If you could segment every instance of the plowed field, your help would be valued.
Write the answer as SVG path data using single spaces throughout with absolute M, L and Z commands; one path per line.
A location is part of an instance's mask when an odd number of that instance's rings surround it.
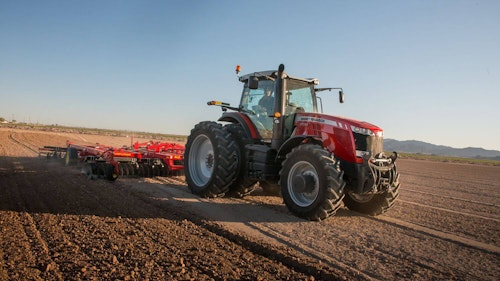
M 114 182 L 91 180 L 81 175 L 77 167 L 68 167 L 59 162 L 38 158 L 38 148 L 45 145 L 65 146 L 67 139 L 83 144 L 98 142 L 115 146 L 130 144 L 130 140 L 126 138 L 19 130 L 0 128 L 0 280 L 498 280 L 500 276 L 500 167 L 400 159 L 398 168 L 401 175 L 401 192 L 395 206 L 382 216 L 370 217 L 343 208 L 334 217 L 322 222 L 305 221 L 290 214 L 278 196 L 265 196 L 260 189 L 242 199 L 229 198 L 203 199 L 189 193 L 183 177 L 121 178 Z

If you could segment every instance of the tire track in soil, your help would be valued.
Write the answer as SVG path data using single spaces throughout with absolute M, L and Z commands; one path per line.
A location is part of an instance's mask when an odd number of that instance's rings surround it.
M 42 215 L 33 214 L 33 216 L 26 212 L 26 210 L 56 210 L 56 209 L 45 204 L 47 198 L 32 186 L 33 179 L 28 180 L 24 177 L 10 183 L 15 185 L 15 194 L 11 194 L 12 202 L 16 202 L 12 209 L 19 209 L 25 211 L 19 212 L 16 222 L 21 221 L 24 233 L 27 238 L 22 240 L 30 245 L 28 250 L 22 251 L 29 255 L 29 258 L 21 258 L 29 263 L 22 268 L 30 268 L 30 265 L 35 265 L 39 272 L 29 274 L 41 276 L 44 279 L 48 278 L 47 273 L 51 270 L 50 274 L 54 275 L 56 280 L 63 280 L 61 274 L 58 270 L 58 265 L 49 256 L 49 248 L 47 244 L 51 243 L 51 249 L 61 249 L 60 245 L 76 245 L 77 250 L 81 248 L 74 242 L 80 242 L 80 238 L 76 241 L 64 243 L 59 243 L 68 241 L 69 233 L 64 231 L 60 228 L 55 231 L 51 231 L 46 229 L 42 231 L 39 228 L 49 225 Z M 68 261 L 78 262 L 92 260 L 89 255 L 79 255 L 73 251 L 69 255 L 65 257 L 63 266 L 68 268 Z M 63 233 L 68 234 L 62 240 L 55 243 L 46 242 L 42 237 L 42 232 L 45 233 L 45 237 L 52 241 Z M 76 273 L 81 273 L 73 267 L 69 269 L 68 276 L 72 276 Z M 21 196 L 21 189 L 24 194 L 29 194 L 39 199 L 35 201 L 31 200 L 34 199 Z M 48 186 L 61 186 L 61 182 L 49 182 Z M 19 162 L 17 169 L 20 171 L 27 165 Z M 61 257 L 61 253 L 57 251 L 53 254 L 56 258 Z M 74 230 L 75 223 L 70 223 Z M 29 275 L 21 273 L 21 277 Z M 69 185 L 63 184 L 63 189 Z M 81 266 L 77 269 L 86 269 Z M 61 179 L 56 176 L 51 178 Z M 42 177 L 47 181 L 48 177 Z M 58 213 L 56 211 L 50 213 Z M 76 261 L 74 258 L 76 254 Z
M 226 233 L 224 229 L 218 227 L 199 219 L 195 218 L 189 216 L 188 220 L 193 223 L 197 226 L 209 231 L 214 234 L 218 237 L 222 237 L 245 248 L 254 254 L 260 256 L 264 259 L 269 259 L 276 256 L 278 254 L 267 249 L 261 245 L 258 246 L 255 244 L 248 246 L 249 241 L 243 241 L 241 237 L 236 237 L 230 233 Z M 316 276 L 322 276 L 322 278 L 326 277 L 330 279 L 334 278 L 334 276 L 321 272 L 313 274 L 312 272 L 317 272 L 315 267 L 313 271 L 309 266 L 301 271 L 306 274 L 312 274 Z M 221 277 L 213 274 L 212 270 L 201 270 L 206 274 L 212 278 L 216 279 Z M 290 268 L 290 270 L 296 271 L 297 269 L 302 267 L 296 265 L 296 266 Z M 278 263 L 286 260 L 282 255 L 280 261 L 273 260 Z M 179 182 L 179 180 L 172 179 L 173 182 Z M 139 229 L 143 230 L 143 226 L 138 226 Z M 156 240 L 158 242 L 162 242 L 163 245 L 165 241 Z M 152 203 L 146 200 L 147 205 Z M 143 197 L 139 197 L 140 200 L 144 200 Z M 165 210 L 161 206 L 159 210 Z M 259 251 L 255 249 L 261 249 Z M 157 226 L 155 224 L 153 227 Z
M 32 253 L 30 246 L 28 235 L 24 232 L 24 226 L 21 222 L 18 212 L 4 212 L 2 215 L 2 221 L 0 225 L 1 230 L 0 235 L 0 244 L 3 250 L 2 263 L 6 271 L 7 278 L 2 280 L 17 280 L 30 278 L 35 280 L 41 273 L 39 269 L 33 266 L 36 262 L 36 258 Z
M 181 258 L 174 261 L 167 258 L 171 254 L 164 246 L 152 247 L 152 245 L 164 245 L 171 242 L 171 231 L 167 228 L 162 228 L 166 221 L 159 228 L 157 233 L 146 232 L 140 231 L 148 229 L 132 219 L 122 218 L 117 214 L 134 215 L 141 215 L 147 218 L 152 217 L 162 218 L 163 209 L 152 213 L 150 206 L 135 206 L 138 202 L 135 197 L 130 202 L 130 197 L 116 189 L 114 185 L 101 181 L 83 181 L 89 184 L 81 185 L 83 179 L 68 182 L 58 174 L 48 175 L 56 181 L 49 181 L 45 186 L 56 186 L 54 197 L 68 196 L 78 201 L 79 193 L 88 197 L 86 202 L 92 202 L 88 208 L 94 210 L 84 210 L 76 211 L 90 214 L 98 212 L 99 218 L 94 215 L 73 216 L 67 221 L 67 215 L 62 215 L 65 219 L 56 224 L 64 227 L 53 227 L 54 223 L 46 213 L 75 212 L 74 206 L 69 206 L 68 209 L 60 208 L 60 200 L 51 201 L 44 193 L 43 185 L 22 190 L 24 195 L 29 193 L 33 197 L 38 197 L 37 201 L 30 201 L 30 198 L 18 198 L 17 202 L 28 202 L 22 208 L 35 212 L 34 217 L 43 230 L 41 231 L 51 249 L 56 249 L 53 255 L 57 263 L 62 259 L 65 263 L 57 264 L 67 276 L 77 276 L 74 278 L 96 278 L 125 279 L 140 276 L 149 276 L 154 279 L 165 279 L 164 272 L 175 272 L 169 278 L 183 279 L 188 269 L 189 261 L 182 261 L 182 250 L 176 250 Z M 210 258 L 199 264 L 205 264 L 207 269 L 197 269 L 197 279 L 221 278 L 211 264 L 214 260 Z M 187 221 L 182 221 L 177 228 L 184 229 L 186 225 L 190 230 L 184 230 L 176 236 L 198 239 L 194 225 Z M 158 239 L 151 239 L 158 233 L 164 233 L 163 243 L 158 243 Z M 61 245 L 71 246 L 69 250 L 61 253 Z M 130 243 L 122 242 L 121 237 L 133 238 Z M 123 203 L 131 203 L 132 208 L 124 210 Z M 120 252 L 121 249 L 131 249 L 128 255 L 124 252 Z M 56 233 L 65 233 L 66 240 L 62 237 Z M 224 265 L 230 262 L 220 257 Z M 123 272 L 135 272 L 131 275 L 122 274 Z M 150 268 L 149 272 L 144 272 L 142 268 Z M 129 260 L 136 252 L 136 259 Z M 36 260 L 29 264 L 40 264 Z M 37 273 L 46 279 L 44 273 Z M 25 251 L 35 255 L 35 251 Z M 102 192 L 106 187 L 109 192 Z M 192 240 L 187 243 L 193 246 Z M 21 208 L 17 205 L 11 208 Z M 269 274 L 266 279 L 273 277 Z M 109 202 L 110 197 L 115 198 Z M 21 276 L 26 276 L 21 271 Z
M 234 243 L 243 247 L 247 250 L 266 259 L 271 259 L 272 262 L 282 264 L 292 270 L 300 272 L 307 275 L 311 275 L 320 280 L 336 280 L 342 275 L 338 272 L 332 274 L 331 270 L 324 267 L 329 264 L 323 264 L 319 266 L 314 265 L 316 262 L 308 256 L 292 254 L 288 251 L 288 254 L 283 254 L 288 250 L 283 249 L 277 249 L 264 243 L 256 241 L 247 236 L 239 234 L 229 231 L 224 227 L 206 218 L 200 218 L 198 213 L 194 217 L 192 213 L 179 210 L 179 212 L 184 213 L 192 223 L 209 231 L 217 236 L 225 238 Z M 162 189 L 166 188 L 163 184 L 185 187 L 185 181 L 175 177 L 154 177 L 148 179 L 148 182 L 162 184 L 159 188 Z M 349 272 L 354 276 L 363 280 L 372 280 L 374 279 L 349 266 L 339 268 L 338 264 L 330 264 L 335 268 L 344 272 Z M 148 204 L 152 204 L 159 205 L 144 198 L 143 194 L 132 192 L 134 196 L 143 201 L 145 200 Z
M 350 272 L 350 275 L 366 280 L 383 279 L 382 275 L 377 275 L 372 268 L 364 270 L 351 266 L 340 258 L 334 258 L 338 252 L 348 252 L 353 250 L 348 246 L 352 238 L 347 235 L 336 235 L 336 242 L 330 247 L 323 247 L 316 250 L 314 244 L 303 243 L 305 239 L 297 239 L 297 237 L 291 237 L 284 235 L 285 231 L 281 230 L 275 225 L 269 227 L 264 223 L 252 222 L 246 224 L 254 228 L 258 232 L 275 240 L 276 243 L 293 249 L 300 253 L 304 253 L 308 257 L 314 259 L 322 264 L 338 269 L 345 272 Z M 388 260 L 392 260 L 394 264 L 401 258 L 397 253 L 399 251 L 390 251 L 382 247 L 375 247 L 369 251 L 376 251 L 376 253 L 371 253 L 370 256 L 375 257 L 380 260 L 379 265 L 384 260 L 387 267 Z M 412 264 L 422 269 L 422 268 L 441 276 L 447 276 L 450 272 L 440 269 L 441 265 L 431 260 L 429 261 L 418 260 L 409 258 Z M 241 198 L 223 198 L 225 205 L 230 201 L 245 204 L 253 203 L 255 205 L 262 205 L 258 201 L 251 199 L 252 196 Z M 280 207 L 279 212 L 285 215 L 289 215 L 288 211 Z M 172 181 L 159 178 L 159 182 L 168 183 Z M 462 275 L 467 276 L 468 272 L 462 271 Z M 301 244 L 296 242 L 301 240 Z M 327 248 L 336 250 L 326 250 Z M 408 253 L 407 258 L 411 256 Z
M 431 228 L 416 224 L 411 222 L 388 217 L 389 216 L 380 216 L 379 222 L 389 223 L 392 225 L 412 231 L 416 231 L 448 242 L 456 243 L 462 246 L 470 247 L 478 250 L 496 255 L 500 253 L 500 248 L 494 245 L 470 239 Z M 463 215 L 463 213 L 441 208 L 421 204 L 412 202 L 407 203 L 418 205 L 425 208 L 438 209 Z M 420 266 L 431 270 L 436 271 L 440 264 L 426 264 L 415 261 L 415 264 L 419 264 Z M 230 198 L 233 200 L 240 200 L 256 204 L 262 203 L 257 200 L 252 199 L 252 195 L 241 199 Z M 286 237 L 268 227 L 267 230 L 273 236 Z M 486 217 L 470 214 L 470 216 L 489 220 L 496 220 Z M 271 209 L 277 210 L 283 213 L 287 213 L 282 207 L 275 207 Z M 381 248 L 380 251 L 386 254 L 392 255 L 392 254 Z M 312 252 L 306 248 L 303 248 L 302 251 L 310 253 Z M 377 220 L 377 217 L 366 216 L 367 219 L 368 218 Z M 445 271 L 441 271 L 444 277 L 449 273 Z M 263 224 L 255 227 L 258 228 L 266 228 Z M 462 274 L 471 276 L 466 271 L 462 271 Z M 320 256 L 325 257 L 324 253 L 318 252 Z M 366 215 L 361 214 L 357 214 L 364 217 Z M 285 243 L 287 239 L 282 239 Z M 274 205 L 267 205 L 272 207 Z M 290 244 L 290 242 L 284 244 Z
M 396 205 L 392 212 L 388 213 L 407 220 L 409 219 L 418 223 L 423 221 L 431 223 L 432 228 L 436 228 L 440 223 L 445 228 L 455 225 L 453 232 L 457 231 L 463 233 L 467 228 L 469 232 L 477 233 L 477 236 L 484 236 L 485 239 L 488 234 L 483 231 L 488 228 L 492 229 L 499 224 L 495 221 L 499 221 L 500 208 L 489 204 L 479 204 L 471 203 L 479 200 L 459 200 L 447 199 L 448 195 L 440 196 L 434 196 L 427 193 L 407 191 L 403 188 L 398 199 L 405 206 L 410 207 L 409 210 L 400 208 Z M 439 217 L 442 219 L 436 220 L 431 216 Z M 478 226 L 484 230 L 474 229 Z M 439 192 L 431 192 L 433 193 L 439 195 Z M 490 202 L 492 200 L 483 200 Z M 491 240 L 491 238 L 483 241 Z M 410 219 L 410 216 L 415 218 Z
M 432 209 L 445 212 L 461 215 L 470 217 L 475 218 L 483 219 L 484 220 L 491 221 L 496 223 L 500 223 L 500 219 L 491 217 L 468 213 L 461 211 L 457 211 L 445 208 L 437 207 L 425 204 L 404 200 L 398 198 L 398 202 L 400 202 L 417 206 L 429 209 Z
M 51 274 L 54 275 L 56 280 L 64 280 L 61 273 L 58 268 L 58 267 L 52 258 L 49 251 L 46 240 L 42 236 L 40 231 L 32 216 L 28 212 L 20 213 L 20 219 L 22 223 L 24 220 L 24 230 L 30 242 L 31 248 L 30 252 L 35 253 L 38 261 L 36 263 L 39 267 L 38 269 L 43 272 L 47 272 L 51 271 Z
M 25 233 L 30 237 L 29 241 L 37 241 L 41 246 L 41 250 L 36 247 L 38 243 L 32 244 L 31 249 L 28 253 L 36 252 L 36 256 L 38 257 L 42 251 L 43 258 L 48 259 L 48 249 L 47 244 L 41 237 L 40 233 L 37 228 L 33 219 L 29 213 L 23 212 L 23 218 L 29 222 L 24 224 Z M 58 280 L 62 280 L 60 272 L 54 272 L 57 266 L 53 261 L 43 263 L 46 264 L 45 269 L 46 272 L 51 271 L 56 274 Z M 35 153 L 36 151 L 20 141 L 12 134 L 8 135 L 9 140 Z M 58 228 L 58 231 L 44 231 L 46 232 L 50 232 L 50 234 L 45 236 L 52 238 L 57 236 L 56 234 L 64 233 L 68 234 L 68 232 L 61 231 L 63 230 Z M 77 249 L 84 249 L 78 246 L 78 244 L 82 239 L 78 239 L 75 241 L 62 244 L 65 245 L 77 245 Z M 47 206 L 43 204 L 43 201 L 38 201 L 37 206 L 33 209 L 47 209 Z M 77 260 L 81 261 L 84 260 L 90 261 L 91 259 L 87 252 L 85 256 L 80 256 Z M 18 196 L 17 202 L 26 202 L 26 198 L 21 198 Z M 82 267 L 81 271 L 84 273 L 87 273 L 86 267 Z M 16 206 L 22 209 L 27 209 L 26 205 L 22 206 Z M 69 273 L 75 273 L 74 268 L 71 268 Z M 40 225 L 45 225 L 42 223 L 43 219 L 39 218 Z M 102 204 L 100 206 L 109 209 L 106 205 Z M 55 246 L 61 245 L 58 243 L 51 243 Z M 87 195 L 93 195 L 92 193 L 86 192 Z M 66 234 L 66 239 L 62 240 L 70 240 Z M 65 260 L 72 260 L 68 256 Z M 96 196 L 91 196 L 95 199 L 99 198 Z M 61 255 L 56 251 L 57 257 Z M 18 168 L 22 169 L 24 168 L 22 165 Z M 71 257 L 75 255 L 75 253 L 71 253 Z M 71 223 L 74 228 L 75 223 Z M 91 256 L 95 253 L 92 251 Z M 40 264 L 40 261 L 35 263 Z M 101 226 L 99 229 L 103 228 Z M 90 267 L 95 269 L 95 267 Z M 29 185 L 29 182 L 26 183 Z M 40 266 L 43 268 L 44 266 Z
M 115 265 L 119 264 L 126 267 L 130 261 L 125 261 L 128 251 L 132 252 L 136 249 L 143 249 L 140 254 L 136 255 L 143 256 L 134 260 L 136 264 L 132 264 L 133 268 L 137 267 L 137 263 L 141 263 L 143 267 L 150 268 L 148 276 L 141 276 L 147 278 L 165 279 L 165 275 L 159 274 L 164 271 L 164 264 L 171 264 L 166 260 L 161 259 L 157 260 L 149 258 L 144 261 L 145 256 L 163 257 L 166 254 L 158 248 L 150 249 L 150 245 L 165 245 L 154 236 L 158 235 L 153 233 L 147 228 L 142 227 L 138 221 L 128 218 L 130 212 L 135 216 L 142 217 L 154 216 L 161 217 L 162 213 L 151 214 L 151 208 L 140 208 L 133 206 L 138 210 L 128 210 L 127 214 L 122 212 L 123 206 L 113 206 L 109 204 L 114 202 L 102 202 L 103 198 L 84 188 L 80 188 L 81 191 L 89 196 L 103 208 L 107 210 L 112 214 L 111 217 L 117 217 L 119 221 L 124 221 L 125 227 L 132 226 L 136 231 L 127 230 L 119 236 L 131 236 L 131 234 L 140 233 L 141 235 L 137 240 L 132 243 L 124 242 L 117 242 L 118 238 L 114 237 L 114 242 L 108 241 L 112 243 L 111 248 L 116 251 L 119 249 L 126 248 L 125 252 L 121 253 L 116 253 L 108 259 Z M 99 223 L 94 226 L 85 225 L 85 227 L 94 233 L 98 231 L 105 233 L 111 233 L 116 232 L 116 229 L 110 227 L 110 225 L 116 225 L 120 222 L 115 221 L 104 224 Z M 116 200 L 121 203 L 131 201 L 121 192 L 114 194 L 120 198 Z M 167 224 L 161 224 L 166 227 L 156 233 L 166 232 Z M 182 272 L 182 266 L 179 262 L 179 268 L 177 271 Z M 142 209 L 149 209 L 147 213 L 142 212 Z M 97 220 L 92 220 L 92 224 L 96 224 Z M 94 249 L 92 249 L 92 255 L 94 255 Z M 118 246 L 115 244 L 123 244 Z
M 486 182 L 482 182 L 479 180 L 465 180 L 461 179 L 456 176 L 444 176 L 444 178 L 442 174 L 435 175 L 431 175 L 427 174 L 426 175 L 425 179 L 429 181 L 433 179 L 433 182 L 453 182 L 465 184 L 469 185 L 473 184 L 477 185 L 478 183 L 482 185 L 489 186 L 493 186 L 495 185 L 488 181 Z M 402 173 L 406 176 L 410 176 L 415 177 L 417 178 L 422 176 L 422 173 L 418 173 L 407 171 L 403 172 Z M 485 166 L 488 167 L 490 166 Z
M 404 191 L 412 192 L 430 196 L 435 197 L 439 197 L 452 200 L 465 202 L 468 203 L 472 203 L 474 204 L 487 206 L 499 208 L 500 206 L 494 203 L 491 203 L 479 201 L 463 198 L 452 196 L 442 194 L 434 193 L 412 189 L 405 188 Z
M 418 232 L 426 236 L 430 236 L 446 242 L 452 242 L 461 246 L 465 246 L 495 255 L 499 253 L 499 248 L 493 245 L 480 242 L 444 232 L 425 227 L 408 222 L 384 216 L 373 217 L 362 214 L 357 214 L 358 216 L 363 217 L 394 226 L 408 231 L 408 235 L 413 236 L 411 233 Z M 281 234 L 282 233 L 273 228 L 267 228 L 267 233 L 272 236 L 279 237 L 282 243 L 294 248 L 302 252 L 306 252 L 310 255 L 317 255 L 322 262 L 326 261 L 328 265 L 328 260 L 332 261 L 333 251 L 330 257 L 323 247 L 316 251 L 313 246 L 309 247 L 303 244 L 297 245 L 293 245 L 295 240 Z M 449 276 L 450 272 L 442 269 L 442 265 L 432 259 L 416 259 L 409 254 L 403 255 L 406 260 L 414 266 L 426 269 L 433 273 L 443 277 Z M 377 246 L 370 249 L 378 253 L 370 253 L 369 256 L 376 257 L 380 260 L 379 264 L 384 264 L 389 267 L 390 259 L 396 260 L 401 258 L 396 248 L 392 251 L 382 246 Z M 476 279 L 478 277 L 471 274 L 466 270 L 460 269 L 453 269 L 461 274 L 461 276 L 467 276 L 472 279 Z M 343 251 L 342 246 L 336 245 L 329 248 L 336 248 L 338 252 L 353 250 L 347 246 Z M 351 237 L 344 239 L 340 239 L 342 244 L 348 245 L 352 241 Z M 373 274 L 371 270 L 362 273 L 370 278 L 378 278 Z M 267 227 L 265 225 L 259 224 L 255 227 L 260 230 Z M 334 261 L 338 264 L 347 264 L 343 261 Z M 366 250 L 357 249 L 356 251 L 365 252 Z M 340 234 L 336 239 L 342 238 Z M 254 222 L 252 225 L 256 225 Z
M 62 226 L 47 230 L 46 237 L 60 237 L 51 244 L 57 249 L 62 245 L 69 246 L 70 250 L 55 251 L 60 259 L 57 260 L 72 261 L 72 266 L 66 266 L 66 275 L 81 278 L 99 278 L 112 279 L 117 278 L 124 279 L 141 276 L 137 266 L 151 268 L 147 274 L 142 273 L 144 278 L 162 279 L 166 277 L 161 273 L 165 270 L 150 256 L 161 257 L 160 253 L 139 252 L 139 256 L 133 260 L 135 249 L 149 249 L 152 242 L 140 232 L 139 239 L 134 235 L 128 235 L 128 232 L 120 233 L 116 231 L 121 228 L 127 229 L 133 221 L 121 217 L 124 213 L 119 209 L 123 209 L 123 205 L 114 208 L 103 200 L 109 199 L 108 194 L 102 194 L 102 189 L 111 187 L 106 182 L 94 181 L 88 181 L 83 185 L 80 177 L 70 181 L 50 184 L 58 184 L 62 187 L 75 186 L 62 196 L 69 197 L 86 198 L 86 204 L 90 199 L 91 204 L 80 209 L 84 214 L 97 214 L 95 215 L 66 216 L 58 225 Z M 135 237 L 135 241 L 129 241 L 121 237 Z M 135 214 L 147 214 L 136 210 L 131 210 Z M 56 212 L 59 207 L 56 205 L 51 208 Z M 113 196 L 122 194 L 113 190 Z M 104 217 L 104 221 L 100 219 L 96 215 Z M 124 272 L 131 272 L 127 275 L 121 274 Z M 72 207 L 69 211 L 73 211 L 77 208 Z M 119 200 L 121 204 L 127 201 Z M 96 194 L 103 195 L 104 199 Z M 101 276 L 98 272 L 104 272 Z M 96 191 L 95 184 L 99 190 Z M 121 252 L 122 248 L 126 251 Z
M 49 279 L 49 275 L 51 280 L 64 280 L 57 266 L 50 255 L 46 240 L 42 236 L 40 231 L 32 216 L 28 211 L 31 208 L 27 202 L 30 200 L 26 198 L 20 193 L 32 188 L 32 182 L 28 180 L 25 176 L 16 177 L 16 181 L 9 181 L 9 187 L 4 187 L 4 193 L 8 188 L 7 192 L 14 210 L 20 210 L 14 215 L 18 217 L 13 220 L 19 226 L 16 227 L 24 238 L 19 240 L 15 239 L 16 242 L 15 247 L 22 245 L 25 249 L 22 254 L 27 256 L 27 259 L 22 258 L 21 264 L 28 263 L 23 267 L 31 270 L 29 275 L 39 276 L 45 279 Z M 20 265 L 16 264 L 16 275 Z M 26 165 L 22 162 L 21 167 Z M 12 231 L 5 232 L 12 234 Z M 12 240 L 11 236 L 8 240 Z M 14 257 L 14 263 L 16 263 Z
M 108 194 L 104 194 L 100 192 L 98 197 L 94 192 L 95 190 L 90 191 L 86 189 L 81 189 L 83 193 L 87 193 L 87 194 L 92 200 L 94 202 L 100 206 L 95 209 L 100 209 L 105 208 L 114 212 L 114 214 L 107 214 L 115 217 L 118 215 L 132 215 L 141 217 L 141 213 L 140 209 L 149 209 L 148 213 L 142 215 L 148 216 L 161 217 L 161 213 L 165 210 L 158 210 L 158 215 L 151 214 L 151 207 L 147 207 L 139 208 L 137 206 L 133 206 L 138 209 L 127 210 L 127 212 L 132 212 L 129 214 L 124 214 L 119 210 L 124 208 L 121 206 L 113 206 L 114 202 L 118 202 L 122 203 L 131 200 L 122 192 L 118 192 L 114 189 L 110 191 L 116 197 L 121 197 L 116 200 L 111 202 L 106 201 L 106 203 L 103 202 L 103 198 L 108 198 Z M 145 243 L 145 247 L 148 245 L 154 244 L 158 245 L 159 240 L 155 239 L 146 232 L 146 228 L 144 227 L 136 221 L 127 220 L 127 224 L 134 226 L 138 230 L 135 232 L 141 233 L 140 241 Z M 100 225 L 94 228 L 94 226 L 90 225 L 86 225 L 84 229 L 90 229 L 90 231 L 95 231 L 95 229 L 109 233 L 113 234 L 112 229 L 107 228 L 106 225 Z M 214 275 L 214 270 L 201 270 L 206 276 L 200 276 L 200 278 L 205 279 L 206 277 L 211 278 L 220 278 L 220 276 Z M 167 254 L 164 252 L 162 253 L 148 253 L 147 257 L 148 256 L 161 256 Z M 121 265 L 121 256 L 116 253 L 116 261 Z M 86 234 L 80 239 L 76 240 L 75 243 L 78 244 L 80 240 L 85 240 Z M 88 253 L 86 254 L 95 256 L 96 252 Z M 205 262 L 208 268 L 211 262 Z M 94 220 L 94 224 L 99 223 L 98 220 Z M 161 233 L 166 231 L 157 231 Z M 136 197 L 134 202 L 137 203 Z M 133 243 L 139 245 L 141 243 Z M 295 271 L 295 268 L 290 269 Z M 161 241 L 165 242 L 165 239 Z M 83 249 L 85 247 L 79 247 Z M 105 260 L 107 258 L 102 258 Z
M 7 155 L 7 151 L 4 146 L 5 145 L 0 142 L 0 156 L 5 156 Z
M 16 133 L 11 133 L 8 135 L 8 139 L 17 145 L 22 147 L 25 150 L 35 154 L 38 155 L 39 153 L 38 149 L 34 150 L 31 146 L 20 141 L 15 137 Z
M 268 227 L 263 224 L 252 223 L 256 229 L 269 234 L 270 236 L 277 237 L 280 242 L 301 252 L 314 256 L 323 263 L 345 270 L 352 271 L 360 275 L 368 280 L 375 279 L 385 279 L 379 275 L 373 273 L 374 269 L 370 268 L 365 270 L 358 269 L 349 265 L 340 259 L 333 258 L 336 252 L 346 252 L 354 250 L 348 245 L 352 241 L 353 237 L 345 234 L 335 236 L 339 243 L 334 244 L 330 247 L 323 247 L 316 250 L 313 245 L 309 246 L 306 244 L 298 244 L 294 241 L 298 240 L 303 242 L 303 239 L 296 239 L 293 237 L 288 237 L 275 229 Z M 390 266 L 390 259 L 394 262 L 401 259 L 397 251 L 392 251 L 380 246 L 376 247 L 372 247 L 368 251 L 373 252 L 368 255 L 379 260 L 378 264 L 385 264 L 385 266 Z M 428 271 L 443 277 L 449 275 L 449 272 L 441 269 L 441 265 L 432 260 L 418 260 L 407 254 L 405 259 L 414 266 L 428 270 Z M 475 277 L 462 270 L 462 275 L 466 276 Z M 357 213 L 355 214 L 361 217 L 372 218 L 372 217 Z M 332 252 L 326 251 L 325 248 L 337 249 Z M 366 252 L 367 250 L 357 249 L 354 251 L 362 252 Z M 252 202 L 254 201 L 245 198 L 240 200 Z M 411 231 L 415 229 L 406 228 Z M 387 223 L 381 220 L 379 222 Z M 350 232 L 353 230 L 346 230 Z M 401 227 L 401 225 L 396 226 Z
M 426 234 L 443 240 L 448 241 L 464 246 L 476 249 L 481 251 L 498 255 L 500 254 L 500 247 L 493 245 L 481 242 L 463 237 L 450 233 L 434 229 L 406 221 L 384 215 L 382 215 L 375 217 L 371 217 L 367 216 L 367 218 L 378 221 L 382 221 L 401 228 L 412 230 Z

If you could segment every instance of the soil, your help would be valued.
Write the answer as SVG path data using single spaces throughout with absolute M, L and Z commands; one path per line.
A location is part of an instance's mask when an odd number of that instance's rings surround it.
M 0 280 L 498 280 L 500 273 L 500 167 L 403 159 L 398 159 L 398 169 L 401 174 L 401 192 L 395 206 L 383 215 L 375 217 L 367 216 L 341 208 L 335 216 L 321 222 L 306 221 L 291 215 L 279 197 L 266 195 L 259 189 L 243 199 L 230 198 L 204 199 L 190 194 L 183 177 L 120 178 L 113 183 L 102 179 L 91 180 L 80 174 L 80 168 L 38 157 L 38 148 L 46 145 L 65 146 L 67 139 L 82 144 L 99 142 L 113 146 L 130 145 L 128 138 L 0 128 Z

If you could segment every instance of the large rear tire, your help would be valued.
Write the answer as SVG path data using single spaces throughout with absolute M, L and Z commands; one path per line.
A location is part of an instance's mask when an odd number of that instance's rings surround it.
M 399 195 L 399 189 L 400 185 L 399 180 L 399 174 L 394 167 L 394 180 L 392 184 L 388 190 L 382 193 L 378 194 L 357 194 L 349 191 L 344 199 L 344 203 L 347 208 L 351 210 L 370 215 L 374 216 L 382 214 L 388 211 L 394 204 L 396 200 Z
M 232 139 L 230 133 L 223 129 L 222 125 L 215 122 L 207 121 L 198 124 L 193 128 L 187 142 L 184 156 L 186 181 L 192 193 L 205 197 L 217 197 L 224 196 L 229 190 L 229 186 L 235 181 L 238 171 L 237 151 L 238 149 L 236 142 Z
M 250 143 L 250 139 L 246 135 L 246 134 L 240 124 L 229 124 L 224 127 L 225 130 L 229 132 L 232 139 L 236 141 L 238 149 L 237 152 L 238 158 L 238 166 L 237 170 L 238 172 L 235 180 L 229 187 L 230 191 L 228 195 L 236 197 L 243 197 L 249 194 L 255 190 L 257 181 L 248 178 L 247 171 L 247 159 L 246 154 L 245 145 Z
M 335 214 L 340 207 L 344 196 L 344 190 L 345 184 L 338 164 L 328 151 L 318 145 L 312 144 L 304 144 L 295 148 L 287 155 L 280 172 L 280 181 L 281 191 L 285 204 L 291 212 L 299 217 L 315 221 L 323 220 Z

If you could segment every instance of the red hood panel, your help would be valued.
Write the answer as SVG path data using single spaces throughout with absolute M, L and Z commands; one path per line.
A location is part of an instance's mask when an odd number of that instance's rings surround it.
M 347 128 L 346 125 L 369 129 L 375 133 L 384 131 L 381 128 L 373 124 L 363 121 L 337 116 L 333 116 L 324 114 L 316 113 L 300 113 L 296 116 L 315 118 L 319 121 L 323 120 L 327 120 L 336 122 L 338 127 L 350 130 L 350 128 Z
M 363 121 L 336 116 L 332 116 L 338 120 L 342 120 L 350 125 L 356 126 L 357 127 L 369 129 L 375 133 L 383 130 L 379 127 L 373 124 Z M 324 115 L 327 116 L 329 115 Z

